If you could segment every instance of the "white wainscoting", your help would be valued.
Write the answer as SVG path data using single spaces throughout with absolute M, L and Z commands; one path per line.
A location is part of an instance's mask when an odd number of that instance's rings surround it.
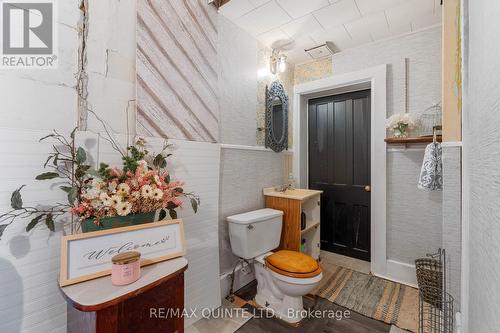
M 57 279 L 59 272 L 60 238 L 61 232 L 51 234 L 44 225 L 38 226 L 28 234 L 23 230 L 29 221 L 19 221 L 7 228 L 0 243 L 0 332 L 67 332 L 66 304 L 59 291 Z M 188 308 L 218 307 L 220 303 L 218 232 L 220 145 L 208 143 L 171 140 L 173 156 L 169 160 L 169 170 L 175 179 L 185 180 L 185 190 L 195 192 L 201 196 L 201 205 L 197 214 L 193 213 L 189 205 L 179 211 L 179 217 L 184 218 L 189 266 L 185 276 L 185 303 Z M 22 184 L 28 185 L 22 190 L 24 202 L 30 205 L 51 204 L 57 201 L 64 202 L 66 196 L 51 181 L 37 181 L 33 178 L 43 171 L 43 164 L 52 147 L 50 141 L 39 143 L 39 139 L 47 134 L 47 131 L 18 130 L 1 128 L 0 133 L 0 154 L 5 157 L 0 160 L 0 212 L 8 212 L 11 192 Z M 121 164 L 121 158 L 102 137 L 90 132 L 78 133 L 78 142 L 89 151 L 89 157 L 93 163 L 104 162 L 111 164 Z M 153 147 L 152 151 L 159 151 L 162 144 L 161 139 L 147 139 Z M 187 319 L 186 324 L 192 323 L 195 319 Z M 122 136 L 119 141 L 125 141 Z
M 28 234 L 24 230 L 29 220 L 19 220 L 6 229 L 0 243 L 0 319 L 0 332 L 66 332 L 66 304 L 59 291 L 57 280 L 59 273 L 59 262 L 60 232 L 52 235 L 44 225 L 38 226 Z M 48 131 L 21 130 L 1 128 L 0 133 L 0 209 L 1 214 L 10 210 L 10 198 L 12 191 L 26 183 L 22 193 L 24 204 L 33 206 L 65 201 L 65 194 L 57 189 L 51 190 L 52 181 L 37 181 L 33 178 L 43 171 L 43 165 L 53 146 L 48 142 L 38 142 L 40 138 L 46 135 Z

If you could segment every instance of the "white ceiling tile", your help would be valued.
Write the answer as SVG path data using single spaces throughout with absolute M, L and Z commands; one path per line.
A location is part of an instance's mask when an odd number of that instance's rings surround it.
M 441 22 L 442 7 L 439 0 L 233 0 L 221 8 L 221 14 L 225 16 L 257 38 L 261 42 L 270 48 L 274 42 L 292 39 L 294 42 L 286 52 L 290 54 L 291 62 L 301 62 L 309 60 L 309 56 L 302 50 L 330 41 L 334 43 L 338 50 L 345 50 L 368 42 L 402 34 L 436 24 Z
M 256 7 L 258 7 L 272 0 L 248 0 Z
M 275 1 L 271 1 L 259 7 L 236 20 L 236 23 L 251 34 L 255 36 L 271 30 L 291 21 L 290 16 L 286 13 L 277 5 Z
M 289 37 L 282 29 L 278 28 L 265 33 L 258 35 L 257 38 L 260 42 L 266 46 L 271 48 L 274 42 L 278 41 L 289 40 Z
M 413 18 L 411 24 L 413 32 L 414 31 L 427 27 L 439 24 L 443 21 L 442 20 L 440 14 L 430 13 L 423 15 Z
M 306 0 L 308 1 L 302 0 L 277 0 L 280 6 L 289 14 L 294 18 L 298 18 L 310 13 L 321 8 L 329 5 L 330 4 L 328 0 Z
M 255 6 L 248 1 L 250 0 L 232 0 L 225 5 L 221 7 L 220 12 L 221 14 L 230 19 L 235 19 L 249 12 L 255 8 Z
M 293 47 L 303 50 L 312 48 L 319 45 L 317 42 L 310 37 L 303 37 L 298 39 L 297 39 L 293 42 L 295 42 L 295 46 Z
M 321 30 L 313 32 L 309 34 L 310 38 L 311 38 L 319 45 L 324 43 L 327 41 L 331 34 L 326 31 L 327 30 L 322 29 Z M 345 31 L 345 30 L 343 31 L 347 34 Z
M 361 16 L 354 1 L 355 0 L 342 0 L 327 7 L 313 13 L 318 20 L 321 25 L 326 29 L 332 28 L 354 20 Z
M 321 26 L 313 15 L 310 14 L 295 20 L 282 26 L 281 29 L 291 38 L 297 38 L 301 36 L 307 35 L 315 31 L 322 30 Z
M 373 40 L 377 40 L 389 37 L 390 33 L 387 21 L 384 12 L 380 12 L 375 14 L 371 14 L 355 21 L 345 24 L 347 30 L 354 40 L 360 39 L 368 41 Z
M 408 0 L 397 6 L 386 9 L 386 13 L 390 26 L 392 21 L 401 22 L 401 19 L 404 18 L 411 22 L 414 18 L 420 18 L 425 15 L 434 15 L 434 0 Z
M 376 12 L 380 12 L 384 10 L 398 5 L 409 0 L 355 0 L 363 16 L 372 13 Z

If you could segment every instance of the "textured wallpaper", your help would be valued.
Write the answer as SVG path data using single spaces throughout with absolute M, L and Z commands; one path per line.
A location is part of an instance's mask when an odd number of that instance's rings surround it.
M 315 61 L 310 62 L 296 65 L 294 71 L 294 84 L 299 84 L 308 82 L 320 79 L 331 76 L 333 74 L 332 57 L 324 57 L 326 58 L 319 59 Z
M 500 69 L 498 65 L 500 57 L 500 45 L 498 41 L 500 1 L 475 0 L 469 2 L 469 27 L 467 62 L 467 68 L 464 85 L 466 92 L 464 111 L 464 189 L 470 201 L 467 210 L 469 222 L 469 249 L 470 271 L 468 316 L 469 322 L 469 332 L 498 332 L 500 325 L 499 307 L 500 301 L 500 240 L 500 134 Z
M 214 7 L 196 0 L 138 0 L 137 11 L 137 131 L 139 135 L 209 142 L 219 142 L 219 110 L 217 88 L 218 83 L 217 68 L 217 12 Z

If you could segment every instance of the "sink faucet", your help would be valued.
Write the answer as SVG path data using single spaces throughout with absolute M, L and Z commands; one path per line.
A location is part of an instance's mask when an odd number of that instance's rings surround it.
M 293 190 L 295 189 L 294 185 L 294 181 L 292 173 L 290 173 L 288 179 L 288 183 L 285 184 L 280 186 L 275 187 L 275 191 L 280 192 L 285 192 L 288 190 Z
M 278 192 L 283 192 L 283 193 L 287 191 L 288 190 L 293 190 L 295 189 L 292 184 L 286 184 L 282 185 L 275 187 L 275 191 Z

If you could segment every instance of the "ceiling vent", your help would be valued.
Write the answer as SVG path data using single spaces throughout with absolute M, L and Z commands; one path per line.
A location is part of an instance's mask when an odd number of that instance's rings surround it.
M 308 49 L 304 51 L 309 54 L 309 56 L 313 59 L 318 59 L 326 57 L 332 55 L 336 53 L 334 44 L 331 42 L 327 41 L 325 44 L 321 45 Z

